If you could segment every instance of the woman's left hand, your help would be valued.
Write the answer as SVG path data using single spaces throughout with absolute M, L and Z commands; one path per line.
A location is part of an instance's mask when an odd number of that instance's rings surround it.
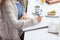
M 21 19 L 24 20 L 25 20 L 29 19 L 26 13 L 24 13 Z

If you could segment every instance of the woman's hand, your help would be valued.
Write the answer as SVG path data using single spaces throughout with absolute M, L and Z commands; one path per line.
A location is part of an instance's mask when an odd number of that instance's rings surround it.
M 37 16 L 38 23 L 39 22 L 41 22 L 42 18 L 42 16 Z
M 26 13 L 24 13 L 21 19 L 24 20 L 25 20 L 29 19 Z

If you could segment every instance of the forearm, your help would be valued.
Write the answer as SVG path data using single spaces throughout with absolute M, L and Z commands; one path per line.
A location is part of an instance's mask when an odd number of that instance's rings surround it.
M 34 21 L 31 19 L 26 19 L 28 20 L 24 20 L 24 24 L 23 28 L 26 27 L 33 26 L 34 25 Z
M 35 18 L 31 19 L 29 19 L 24 21 L 24 26 L 22 27 L 29 27 L 35 25 L 39 23 L 37 19 Z

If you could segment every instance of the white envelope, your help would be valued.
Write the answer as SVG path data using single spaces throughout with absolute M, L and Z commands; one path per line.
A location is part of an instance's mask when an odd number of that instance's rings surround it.
M 53 33 L 58 33 L 58 22 L 50 22 L 48 28 L 48 32 Z

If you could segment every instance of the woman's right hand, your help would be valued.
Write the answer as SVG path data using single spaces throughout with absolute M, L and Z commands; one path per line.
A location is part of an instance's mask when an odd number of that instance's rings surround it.
M 37 16 L 37 21 L 40 22 L 41 22 L 42 18 L 42 16 Z

